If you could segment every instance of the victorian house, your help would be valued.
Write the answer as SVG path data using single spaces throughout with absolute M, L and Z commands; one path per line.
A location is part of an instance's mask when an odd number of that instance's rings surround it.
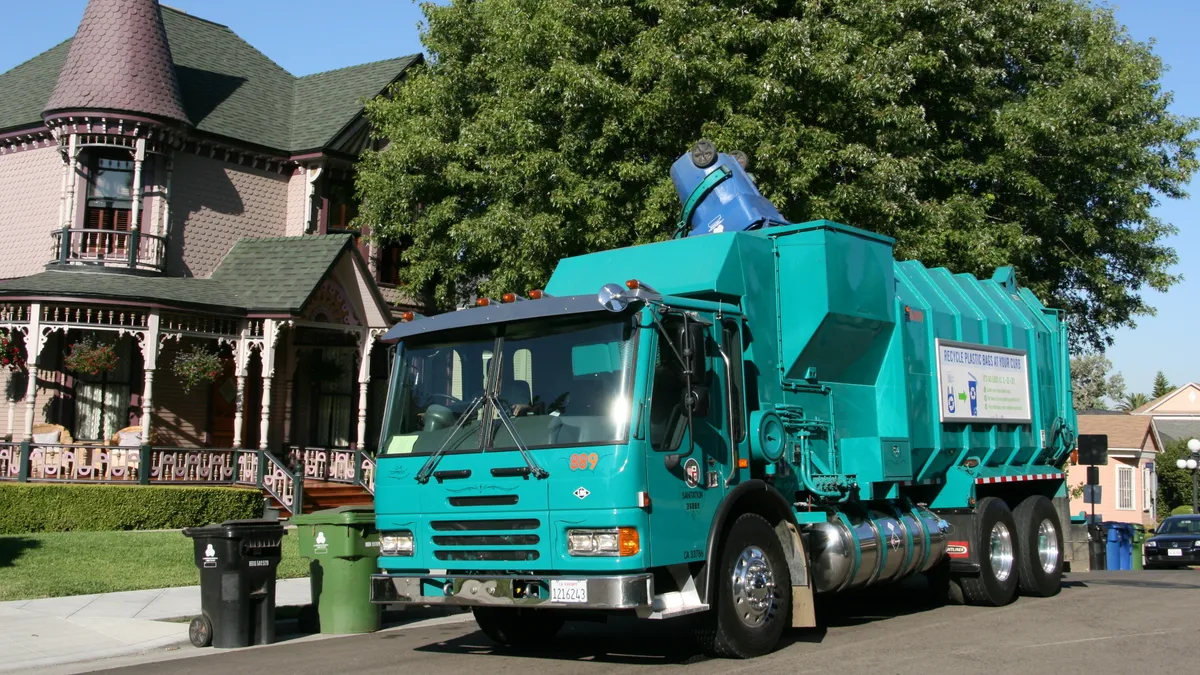
M 381 250 L 349 225 L 355 214 L 352 162 L 372 141 L 363 114 L 363 101 L 382 94 L 422 57 L 415 55 L 301 77 L 291 75 L 225 27 L 146 0 L 90 0 L 73 38 L 0 75 L 0 334 L 23 367 L 4 372 L 8 405 L 0 405 L 0 429 L 13 443 L 70 449 L 71 460 L 45 469 L 94 477 L 124 470 L 104 446 L 284 450 L 292 446 L 359 449 L 373 446 L 385 393 L 388 355 L 374 341 L 403 312 L 414 308 L 393 284 L 398 251 Z M 186 383 L 186 366 L 204 365 L 208 353 L 220 364 Z M 99 367 L 80 367 L 70 354 L 99 354 Z M 18 472 L 15 455 L 0 456 L 0 474 Z

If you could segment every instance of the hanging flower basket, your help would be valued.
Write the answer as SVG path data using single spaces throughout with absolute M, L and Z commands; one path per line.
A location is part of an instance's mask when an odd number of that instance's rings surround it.
M 26 363 L 17 342 L 13 338 L 11 331 L 0 331 L 0 366 L 6 367 L 13 372 L 20 372 L 24 371 Z
M 178 354 L 173 365 L 173 372 L 180 378 L 184 392 L 188 393 L 199 385 L 214 382 L 224 370 L 224 366 L 218 354 L 198 345 L 188 351 Z
M 68 347 L 68 352 L 64 360 L 64 365 L 68 371 L 94 376 L 112 372 L 117 367 L 118 359 L 114 346 L 110 344 L 98 343 L 94 337 L 88 336 Z

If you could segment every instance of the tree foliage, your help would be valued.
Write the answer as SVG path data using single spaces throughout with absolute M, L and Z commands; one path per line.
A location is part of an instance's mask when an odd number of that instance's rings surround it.
M 1123 376 L 1119 373 L 1111 375 L 1112 363 L 1101 354 L 1090 354 L 1071 359 L 1071 377 L 1074 406 L 1076 410 L 1099 409 L 1108 409 L 1106 398 L 1115 401 L 1123 399 L 1125 395 L 1125 385 Z
M 983 275 L 1011 263 L 1034 293 L 1075 316 L 1075 348 L 1102 348 L 1111 330 L 1151 311 L 1138 289 L 1171 287 L 1176 256 L 1164 239 L 1175 230 L 1149 212 L 1160 197 L 1179 198 L 1195 167 L 1194 121 L 1168 112 L 1171 95 L 1160 88 L 1161 62 L 1148 45 L 1132 40 L 1109 11 L 1077 0 L 631 0 L 452 0 L 443 7 L 426 2 L 422 38 L 430 60 L 367 109 L 375 131 L 390 144 L 361 158 L 358 182 L 362 222 L 371 223 L 382 239 L 405 243 L 403 282 L 447 309 L 479 289 L 490 294 L 541 286 L 561 257 L 666 238 L 680 206 L 668 177 L 670 163 L 700 137 L 712 138 L 723 151 L 744 150 L 762 191 L 793 222 L 826 217 L 896 237 L 897 256 Z
M 1159 370 L 1156 374 L 1153 385 L 1152 398 L 1156 399 L 1160 397 L 1164 396 L 1174 390 L 1174 388 L 1166 377 L 1163 371 Z
M 1185 505 L 1191 513 L 1193 480 L 1191 470 L 1176 467 L 1176 460 L 1189 458 L 1191 454 L 1186 445 L 1186 440 L 1182 440 L 1166 447 L 1156 460 L 1158 488 L 1158 514 L 1160 519 L 1171 514 L 1172 510 Z
M 1142 393 L 1131 393 L 1122 398 L 1118 405 L 1118 409 L 1124 412 L 1130 412 L 1139 408 L 1149 402 L 1150 398 L 1146 395 Z

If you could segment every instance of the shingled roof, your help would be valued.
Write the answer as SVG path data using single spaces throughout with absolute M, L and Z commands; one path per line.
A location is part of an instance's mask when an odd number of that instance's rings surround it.
M 362 101 L 379 95 L 412 65 L 423 60 L 419 54 L 296 78 L 226 27 L 162 5 L 160 15 L 186 118 L 197 131 L 289 154 L 320 150 L 326 147 L 363 112 Z M 42 114 L 67 61 L 73 40 L 69 40 L 0 75 L 0 133 L 43 126 Z M 94 4 L 109 5 L 120 0 L 91 0 L 86 15 Z M 147 0 L 133 0 L 137 5 Z
M 157 0 L 90 0 L 71 44 L 65 65 L 59 75 L 55 89 L 46 104 L 45 114 L 57 111 L 100 110 L 143 114 L 183 122 L 187 121 L 171 55 Z
M 261 312 L 298 314 L 344 253 L 358 256 L 351 234 L 240 239 L 209 278 L 173 277 L 148 277 L 120 274 L 71 270 L 51 270 L 22 278 L 0 281 L 0 297 L 60 297 L 119 300 L 141 303 L 162 303 L 174 306 L 238 314 Z M 381 298 L 375 297 L 378 303 L 386 305 Z

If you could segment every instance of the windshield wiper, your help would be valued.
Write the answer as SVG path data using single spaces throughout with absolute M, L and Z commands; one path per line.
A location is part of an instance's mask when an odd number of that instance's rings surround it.
M 536 478 L 548 478 L 549 472 L 537 464 L 520 437 L 508 414 L 501 403 L 498 396 L 494 394 L 489 394 L 496 410 L 500 413 L 501 421 L 513 438 L 513 440 L 525 461 L 530 473 Z
M 418 473 L 415 478 L 417 482 L 423 484 L 427 483 L 438 461 L 454 437 L 463 427 L 472 414 L 485 399 L 487 394 L 475 398 L 467 409 L 462 415 L 455 426 L 437 451 L 433 453 Z

